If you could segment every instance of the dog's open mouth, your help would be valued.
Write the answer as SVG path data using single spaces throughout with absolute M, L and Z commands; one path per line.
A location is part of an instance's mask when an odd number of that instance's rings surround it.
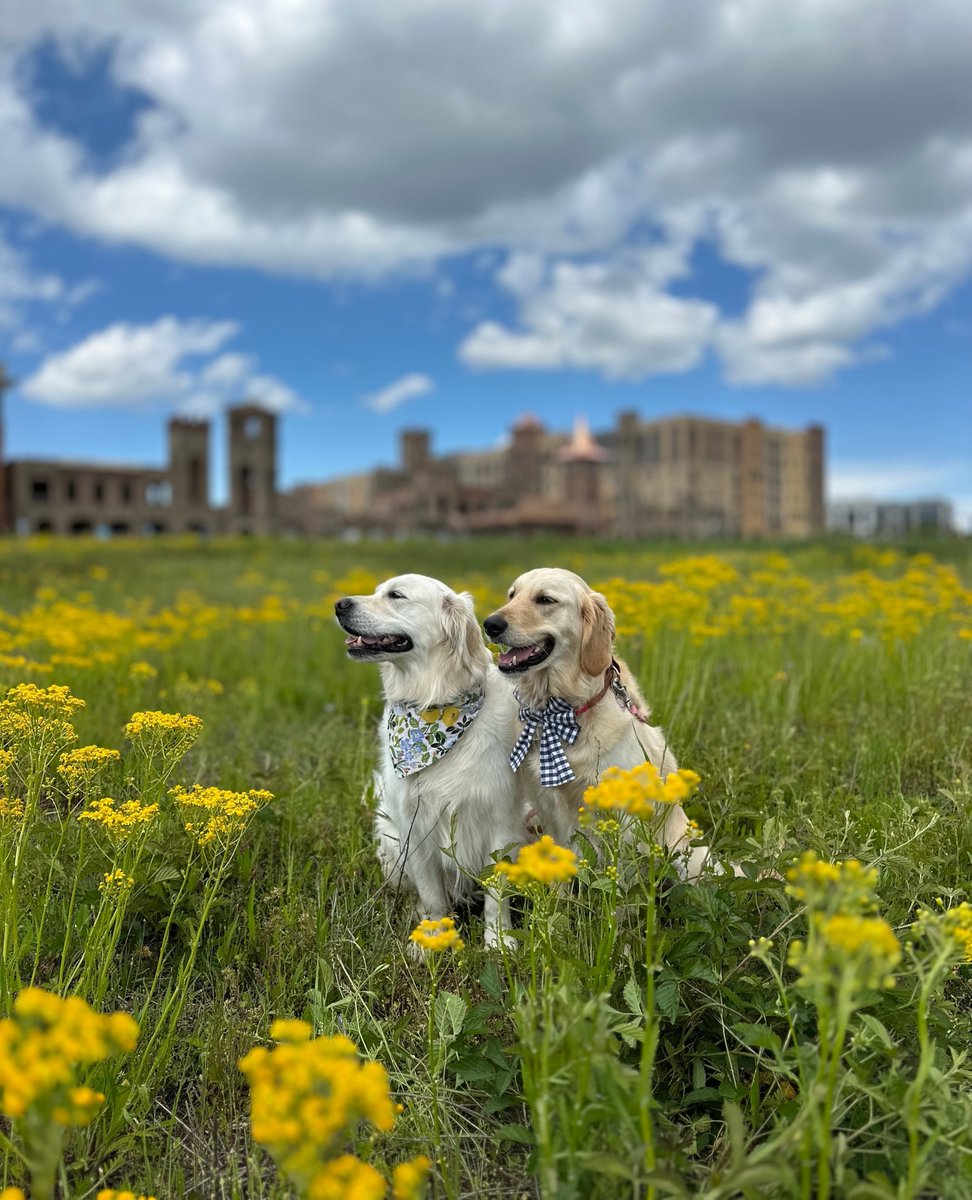
M 509 646 L 501 650 L 497 662 L 499 669 L 505 673 L 514 673 L 524 671 L 541 663 L 548 658 L 554 648 L 555 642 L 552 637 L 548 637 L 541 642 L 523 646 Z
M 350 633 L 346 640 L 346 646 L 349 656 L 355 658 L 366 658 L 389 653 L 402 653 L 414 649 L 413 641 L 405 634 L 390 634 L 374 636 Z

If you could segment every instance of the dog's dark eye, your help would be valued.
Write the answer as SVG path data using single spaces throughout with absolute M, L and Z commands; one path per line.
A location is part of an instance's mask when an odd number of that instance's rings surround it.
M 556 604 L 558 601 L 550 596 L 544 595 L 536 597 L 535 603 L 542 605 L 549 605 Z
M 386 594 L 386 599 L 397 600 L 402 600 L 406 599 L 405 595 L 398 591 L 393 591 Z

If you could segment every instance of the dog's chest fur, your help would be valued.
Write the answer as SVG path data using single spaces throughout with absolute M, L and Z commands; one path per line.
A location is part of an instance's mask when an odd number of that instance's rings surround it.
M 426 869 L 441 871 L 449 880 L 449 891 L 454 894 L 469 891 L 491 860 L 492 851 L 514 842 L 520 845 L 525 838 L 513 775 L 505 756 L 511 742 L 515 712 L 506 683 L 492 670 L 486 679 L 486 697 L 482 710 L 456 744 L 442 757 L 429 766 L 403 779 L 393 772 L 386 733 L 387 709 L 383 723 L 381 772 L 383 795 L 377 822 L 383 857 L 407 858 L 406 876 L 413 876 Z

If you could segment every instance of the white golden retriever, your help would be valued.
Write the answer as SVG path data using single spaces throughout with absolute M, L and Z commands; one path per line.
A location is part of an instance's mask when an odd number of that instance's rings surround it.
M 347 597 L 337 601 L 334 612 L 345 633 L 349 658 L 380 664 L 386 704 L 380 736 L 380 765 L 376 777 L 378 854 L 387 879 L 415 889 L 419 916 L 436 920 L 451 912 L 457 900 L 472 891 L 497 852 L 528 840 L 515 781 L 508 764 L 509 745 L 515 733 L 516 709 L 509 684 L 500 676 L 485 645 L 468 595 L 458 595 L 437 579 L 409 573 L 383 582 L 373 595 Z M 497 944 L 501 928 L 509 929 L 509 912 L 487 890 L 484 909 L 487 945 Z
M 521 785 L 525 802 L 533 806 L 543 830 L 565 845 L 578 829 L 578 815 L 586 787 L 596 784 L 607 767 L 631 768 L 650 760 L 664 777 L 678 766 L 661 728 L 648 724 L 649 711 L 628 668 L 613 657 L 614 616 L 604 597 L 571 571 L 542 567 L 522 574 L 509 589 L 508 602 L 483 622 L 489 639 L 504 646 L 497 663 L 501 672 L 515 677 L 523 727 L 515 748 L 525 756 L 514 767 L 524 779 Z M 694 880 L 710 862 L 707 846 L 688 846 L 688 821 L 680 805 L 673 805 L 667 814 L 659 839 L 678 855 L 682 876 Z

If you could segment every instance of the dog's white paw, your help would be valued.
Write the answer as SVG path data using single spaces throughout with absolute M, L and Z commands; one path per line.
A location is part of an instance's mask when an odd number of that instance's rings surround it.
M 518 940 L 510 930 L 505 929 L 501 932 L 496 926 L 486 926 L 484 941 L 486 948 L 495 949 L 501 945 L 507 950 L 515 950 L 519 944 Z

